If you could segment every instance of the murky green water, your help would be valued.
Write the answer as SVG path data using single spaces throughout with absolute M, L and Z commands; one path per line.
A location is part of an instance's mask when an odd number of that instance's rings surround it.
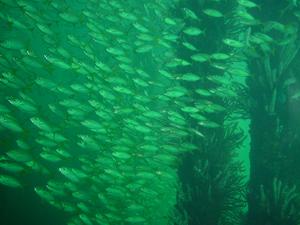
M 147 0 L 76 0 L 0 0 L 0 224 L 5 225 L 65 224 L 72 225 L 300 225 L 300 219 L 300 72 L 299 68 L 300 58 L 300 2 L 296 0 Z

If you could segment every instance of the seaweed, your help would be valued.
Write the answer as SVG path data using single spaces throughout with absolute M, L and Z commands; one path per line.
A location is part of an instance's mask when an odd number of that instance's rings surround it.
M 274 177 L 271 187 L 267 187 L 264 185 L 260 185 L 260 192 L 258 198 L 258 203 L 257 205 L 259 213 L 256 219 L 257 223 L 262 224 L 283 225 L 281 224 L 290 225 L 296 225 L 300 224 L 299 194 L 295 185 L 291 186 L 285 184 L 280 180 Z

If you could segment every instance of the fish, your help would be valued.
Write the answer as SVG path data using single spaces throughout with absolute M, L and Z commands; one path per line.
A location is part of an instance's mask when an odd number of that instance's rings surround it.
M 230 58 L 230 55 L 229 55 L 225 53 L 215 53 L 211 55 L 210 58 L 216 60 L 226 60 Z
M 184 33 L 190 36 L 198 36 L 204 33 L 203 31 L 196 27 L 188 27 L 184 29 L 183 28 L 183 33 Z
M 65 11 L 66 12 L 62 12 L 58 14 L 60 18 L 61 18 L 65 21 L 71 23 L 76 23 L 80 21 L 80 17 L 74 13 Z
M 166 24 L 174 26 L 177 25 L 177 22 L 173 19 L 169 17 L 166 17 L 164 20 L 164 21 Z
M 135 224 L 138 223 L 143 223 L 147 220 L 143 217 L 135 216 L 130 216 L 132 217 L 127 217 L 125 220 L 126 222 Z
M 153 46 L 151 45 L 144 45 L 139 47 L 136 49 L 137 54 L 138 53 L 146 53 L 152 50 L 153 48 Z
M 133 14 L 128 12 L 122 11 L 124 12 L 119 13 L 120 17 L 121 17 L 131 22 L 135 22 L 137 19 L 137 17 Z
M 49 55 L 44 55 L 44 57 L 46 60 L 47 61 L 54 66 L 55 66 L 62 69 L 67 70 L 71 69 L 71 65 L 70 64 L 65 62 L 63 59 L 58 59 L 60 58 L 53 57 Z
M 212 95 L 212 93 L 208 90 L 203 89 L 199 88 L 195 90 L 196 93 L 202 96 L 203 96 L 207 97 Z
M 5 175 L 0 174 L 0 184 L 13 188 L 19 188 L 23 187 L 21 183 L 15 178 L 11 176 Z
M 199 124 L 199 125 L 206 128 L 217 128 L 221 127 L 221 125 L 215 122 L 211 121 L 202 121 L 197 123 Z
M 33 124 L 38 128 L 44 131 L 49 131 L 51 132 L 53 130 L 47 122 L 39 117 L 35 116 L 36 117 L 31 117 L 30 120 L 32 123 Z
M 198 108 L 189 106 L 187 106 L 180 109 L 184 112 L 191 113 L 196 113 L 200 110 Z
M 52 194 L 48 191 L 41 187 L 35 187 L 34 190 L 37 194 L 39 196 L 43 199 L 49 202 L 54 201 L 54 198 Z
M 298 100 L 300 97 L 300 91 L 298 91 L 290 97 L 292 98 L 290 99 L 294 100 Z
M 50 90 L 52 90 L 55 86 L 56 88 L 56 84 L 52 81 L 48 79 L 41 77 L 37 77 L 39 78 L 36 78 L 34 82 L 40 86 L 44 88 L 46 88 Z
M 13 162 L 4 162 L 0 161 L 0 168 L 6 171 L 14 173 L 18 173 L 24 171 L 25 168 L 20 164 Z
M 7 113 L 3 113 L 1 114 L 0 115 L 0 125 L 14 132 L 18 132 L 19 133 L 24 131 L 22 127 L 21 127 L 17 121 L 18 120 L 9 114 Z
M 25 44 L 21 40 L 15 39 L 8 39 L 10 40 L 6 40 L 0 43 L 0 46 L 3 48 L 11 50 L 17 50 L 25 48 Z
M 119 159 L 126 160 L 131 158 L 131 155 L 125 152 L 113 152 L 112 155 L 117 158 Z
M 211 57 L 207 54 L 202 53 L 199 53 L 192 55 L 191 58 L 193 61 L 202 63 L 208 61 L 210 58 Z
M 54 35 L 54 33 L 49 27 L 47 24 L 38 24 L 40 23 L 36 24 L 37 28 L 42 32 L 45 34 L 50 35 Z
M 219 18 L 224 16 L 221 12 L 215 9 L 209 8 L 205 9 L 204 8 L 203 13 L 206 14 L 208 16 L 212 17 Z
M 28 152 L 22 149 L 20 150 L 11 150 L 6 153 L 7 156 L 12 159 L 16 161 L 17 162 L 28 162 L 32 160 L 31 154 Z
M 48 151 L 48 152 L 46 151 L 44 151 L 40 153 L 40 157 L 47 161 L 57 163 L 55 162 L 60 162 L 62 160 L 58 154 L 54 154 Z
M 133 23 L 133 26 L 139 31 L 143 33 L 148 33 L 149 31 L 149 29 L 148 29 L 144 26 L 141 24 L 137 22 Z
M 239 41 L 233 39 L 225 38 L 227 39 L 223 39 L 223 43 L 231 47 L 237 48 L 241 48 L 244 47 L 244 44 Z
M 221 119 L 226 108 L 221 102 L 220 94 L 225 92 L 224 77 L 234 76 L 234 71 L 227 68 L 227 61 L 231 56 L 231 49 L 223 47 L 213 53 L 199 51 L 206 39 L 206 28 L 203 21 L 225 16 L 215 9 L 195 10 L 184 5 L 182 15 L 174 16 L 176 2 L 158 1 L 89 1 L 86 5 L 79 1 L 74 5 L 52 1 L 47 4 L 38 4 L 22 0 L 17 0 L 16 17 L 19 22 L 12 25 L 7 32 L 7 38 L 0 41 L 0 61 L 2 71 L 0 84 L 6 96 L 0 104 L 0 129 L 18 137 L 8 139 L 9 143 L 1 155 L 0 166 L 1 173 L 7 173 L 17 177 L 23 172 L 31 172 L 43 178 L 43 182 L 30 182 L 31 187 L 40 198 L 51 205 L 70 214 L 69 225 L 90 224 L 152 224 L 154 220 L 163 225 L 174 208 L 178 191 L 178 178 L 176 170 L 181 154 L 198 150 L 204 139 L 222 126 L 213 120 L 214 116 Z M 23 186 L 12 179 L 9 186 Z M 15 16 L 8 10 L 5 14 L 10 14 L 12 21 Z M 177 51 L 177 47 L 187 54 L 182 55 Z M 18 36 L 10 35 L 18 29 Z M 197 139 L 197 144 L 189 141 Z M 118 206 L 124 207 L 121 213 Z
M 62 167 L 58 169 L 60 173 L 70 180 L 71 181 L 76 183 L 80 182 L 79 176 L 78 178 L 74 172 L 73 172 L 71 168 Z
M 233 76 L 248 77 L 250 75 L 248 71 L 243 69 L 235 68 L 231 68 L 227 70 L 228 73 Z
M 259 6 L 255 3 L 251 1 L 247 0 L 239 0 L 236 2 L 242 6 L 249 8 L 254 8 Z
M 176 98 L 181 97 L 185 95 L 186 95 L 187 92 L 185 88 L 181 87 L 174 87 L 172 88 L 167 90 L 165 94 L 163 95 L 165 95 L 172 98 Z
M 179 79 L 186 81 L 194 82 L 200 80 L 200 79 L 199 75 L 198 75 L 191 73 L 186 73 L 182 75 Z
M 197 51 L 198 49 L 192 44 L 188 42 L 182 42 L 182 45 L 186 48 L 192 51 Z
M 183 8 L 183 10 L 185 14 L 186 17 L 194 20 L 199 21 L 200 20 L 196 14 L 195 12 L 190 9 L 186 8 Z
M 8 98 L 8 102 L 12 105 L 16 107 L 22 111 L 25 112 L 33 114 L 36 114 L 38 112 L 37 107 L 32 104 L 31 103 L 21 99 L 13 98 Z

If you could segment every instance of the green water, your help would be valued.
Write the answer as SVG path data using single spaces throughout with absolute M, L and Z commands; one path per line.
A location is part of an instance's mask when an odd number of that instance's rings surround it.
M 300 2 L 295 0 L 126 0 L 0 0 L 0 225 L 64 225 L 292 225 L 300 225 L 300 72 L 299 68 L 300 58 Z

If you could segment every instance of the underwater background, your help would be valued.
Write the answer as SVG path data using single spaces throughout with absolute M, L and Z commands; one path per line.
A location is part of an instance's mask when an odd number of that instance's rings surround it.
M 68 0 L 0 0 L 0 225 L 7 225 L 238 225 L 300 225 L 300 1 L 296 0 Z

